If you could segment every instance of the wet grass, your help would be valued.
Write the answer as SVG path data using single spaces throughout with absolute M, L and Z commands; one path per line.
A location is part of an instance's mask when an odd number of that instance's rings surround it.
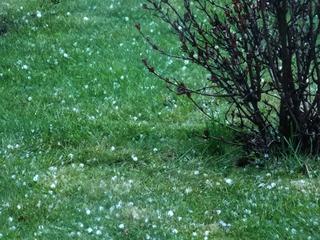
M 158 66 L 160 71 L 189 79 L 200 78 L 204 74 L 187 63 L 175 64 L 169 59 L 156 56 L 143 42 L 134 28 L 135 22 L 140 22 L 146 32 L 151 34 L 161 43 L 169 48 L 174 45 L 174 40 L 166 27 L 154 21 L 152 17 L 141 10 L 141 1 L 135 0 L 112 1 L 94 0 L 62 1 L 54 6 L 47 2 L 8 0 L 0 4 L 1 12 L 0 24 L 6 18 L 6 29 L 0 37 L 1 54 L 0 77 L 0 238 L 5 239 L 275 239 L 320 239 L 319 224 L 319 181 L 317 168 L 312 168 L 309 177 L 295 169 L 302 160 L 295 156 L 287 156 L 286 165 L 270 165 L 261 170 L 255 167 L 239 168 L 234 167 L 234 161 L 240 156 L 239 150 L 218 142 L 209 142 L 199 137 L 208 125 L 207 119 L 198 112 L 191 103 L 168 92 L 163 83 L 149 75 L 141 63 L 141 58 L 147 57 Z M 216 126 L 212 128 L 216 133 L 225 134 L 225 130 Z

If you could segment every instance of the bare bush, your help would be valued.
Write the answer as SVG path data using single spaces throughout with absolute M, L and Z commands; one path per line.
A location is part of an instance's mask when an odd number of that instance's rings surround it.
M 236 0 L 223 4 L 219 1 L 211 0 L 183 0 L 183 4 L 176 4 L 180 1 L 160 0 L 145 0 L 144 8 L 150 11 L 169 25 L 178 39 L 181 49 L 180 54 L 173 55 L 163 49 L 142 31 L 140 24 L 135 26 L 154 50 L 171 57 L 182 60 L 187 60 L 202 67 L 210 74 L 210 78 L 201 88 L 193 89 L 181 80 L 177 80 L 161 75 L 144 59 L 144 63 L 150 72 L 154 74 L 174 88 L 178 94 L 185 95 L 194 102 L 193 95 L 201 95 L 210 98 L 223 98 L 229 104 L 229 109 L 226 113 L 226 121 L 235 131 L 247 134 L 250 138 L 249 142 L 255 150 L 267 152 L 273 144 L 288 142 L 292 143 L 304 151 L 319 153 L 320 147 L 320 42 L 319 34 L 320 30 L 320 1 L 316 0 Z

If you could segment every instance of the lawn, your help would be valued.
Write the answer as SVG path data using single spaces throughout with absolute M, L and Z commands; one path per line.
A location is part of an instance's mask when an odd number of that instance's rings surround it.
M 163 83 L 152 76 L 144 69 L 141 59 L 146 57 L 163 72 L 190 80 L 204 78 L 204 73 L 187 62 L 179 63 L 153 53 L 143 41 L 135 29 L 133 24 L 140 22 L 143 30 L 163 45 L 175 52 L 177 46 L 167 27 L 160 24 L 140 7 L 143 0 L 64 0 L 54 6 L 45 0 L 5 0 L 0 2 L 0 22 L 6 26 L 0 37 L 0 198 L 0 239 L 197 239 L 320 239 L 320 199 L 319 168 L 313 166 L 305 175 L 299 169 L 307 160 L 295 155 L 284 155 L 282 159 L 286 164 L 273 163 L 262 166 L 235 167 L 235 161 L 240 156 L 239 149 L 217 142 L 211 142 L 200 137 L 208 126 L 218 133 L 226 131 L 219 125 L 212 125 L 190 102 L 169 92 Z

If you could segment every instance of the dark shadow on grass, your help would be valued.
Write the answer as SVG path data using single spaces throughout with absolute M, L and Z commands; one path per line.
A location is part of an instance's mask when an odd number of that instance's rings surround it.
M 12 28 L 13 24 L 12 20 L 10 20 L 7 16 L 1 15 L 0 16 L 0 37 L 8 33 L 10 28 Z

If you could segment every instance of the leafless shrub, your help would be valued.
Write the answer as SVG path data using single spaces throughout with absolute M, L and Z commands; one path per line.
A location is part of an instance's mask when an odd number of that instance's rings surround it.
M 221 0 L 185 0 L 181 1 L 159 0 L 145 0 L 144 8 L 148 10 L 168 24 L 176 35 L 181 47 L 181 55 L 172 55 L 164 50 L 142 31 L 140 24 L 135 25 L 138 30 L 153 49 L 167 56 L 182 60 L 187 60 L 204 68 L 211 76 L 203 87 L 194 90 L 181 80 L 176 80 L 159 74 L 154 66 L 150 65 L 147 60 L 143 61 L 148 70 L 167 83 L 180 95 L 185 95 L 195 103 L 203 112 L 207 114 L 194 100 L 193 95 L 201 95 L 210 98 L 216 97 L 223 98 L 230 105 L 225 117 L 228 124 L 236 131 L 243 133 L 248 133 L 250 143 L 254 150 L 268 152 L 271 145 L 283 142 L 290 142 L 304 151 L 319 153 L 320 147 L 320 28 L 320 1 L 316 0 L 236 0 L 223 4 Z

